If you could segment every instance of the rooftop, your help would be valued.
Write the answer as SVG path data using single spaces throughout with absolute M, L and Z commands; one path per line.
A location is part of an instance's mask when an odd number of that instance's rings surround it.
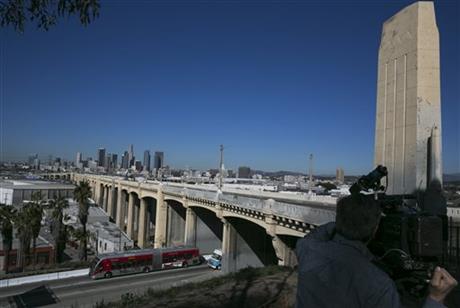
M 42 190 L 51 189 L 73 189 L 76 187 L 71 184 L 65 184 L 56 182 L 52 182 L 37 180 L 0 180 L 0 188 L 8 189 L 23 190 L 35 190 L 44 189 Z

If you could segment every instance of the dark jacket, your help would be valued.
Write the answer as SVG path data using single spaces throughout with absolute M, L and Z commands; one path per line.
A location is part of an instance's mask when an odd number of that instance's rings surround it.
M 339 234 L 335 233 L 335 223 L 329 223 L 314 230 L 304 238 L 298 241 L 296 251 L 298 262 L 298 286 L 296 300 L 296 307 L 306 307 L 310 308 L 319 307 L 336 308 L 373 307 L 400 307 L 399 295 L 393 282 L 389 276 L 372 263 L 373 256 L 363 242 L 348 240 Z M 428 299 L 423 307 L 444 307 L 443 305 Z

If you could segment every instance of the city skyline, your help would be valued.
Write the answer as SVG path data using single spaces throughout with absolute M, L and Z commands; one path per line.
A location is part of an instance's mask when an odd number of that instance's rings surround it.
M 167 164 L 177 168 L 210 169 L 219 166 L 219 143 L 226 146 L 225 167 L 247 166 L 259 170 L 287 170 L 305 173 L 308 168 L 308 153 L 315 154 L 315 173 L 334 174 L 337 166 L 342 166 L 346 174 L 364 174 L 373 168 L 378 41 L 381 33 L 381 24 L 390 16 L 412 1 L 371 4 L 342 5 L 335 9 L 325 6 L 303 4 L 299 1 L 283 5 L 246 5 L 239 3 L 192 5 L 185 10 L 171 5 L 138 4 L 129 8 L 120 3 L 101 6 L 101 18 L 85 28 L 72 22 L 65 22 L 47 32 L 41 32 L 29 26 L 23 36 L 3 28 L 2 59 L 2 89 L 2 160 L 25 159 L 32 153 L 62 157 L 72 161 L 77 151 L 96 159 L 96 148 L 103 147 L 110 153 L 123 154 L 131 144 L 135 144 L 135 156 L 141 161 L 143 150 L 164 151 L 167 156 Z M 441 43 L 441 83 L 444 173 L 460 172 L 458 108 L 459 59 L 458 40 L 458 3 L 443 1 L 435 3 Z M 139 14 L 138 21 L 123 28 L 115 24 L 122 14 Z M 31 61 L 25 54 L 33 45 L 42 61 Z M 320 24 L 324 31 L 319 37 L 313 29 Z M 106 51 L 98 55 L 92 55 L 91 49 Z M 325 17 L 336 20 L 325 26 Z

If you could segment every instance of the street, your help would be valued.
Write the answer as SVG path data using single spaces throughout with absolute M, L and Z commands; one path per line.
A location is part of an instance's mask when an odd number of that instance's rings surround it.
M 149 288 L 161 289 L 177 285 L 191 281 L 203 280 L 217 276 L 220 272 L 211 270 L 205 265 L 201 265 L 182 269 L 174 269 L 116 277 L 109 279 L 92 280 L 88 277 L 82 277 L 51 281 L 18 286 L 0 289 L 0 307 L 81 307 L 92 307 L 98 302 L 102 301 L 107 302 L 120 299 L 122 294 L 128 293 L 141 294 Z

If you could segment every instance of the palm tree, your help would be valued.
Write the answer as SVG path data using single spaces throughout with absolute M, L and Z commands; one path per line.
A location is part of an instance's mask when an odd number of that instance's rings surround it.
M 30 226 L 32 235 L 33 247 L 33 267 L 35 270 L 36 260 L 36 240 L 39 235 L 41 227 L 41 223 L 43 216 L 43 204 L 41 196 L 41 192 L 37 192 L 32 194 L 32 203 L 27 205 L 29 213 L 31 218 L 30 222 Z
M 63 210 L 69 206 L 68 201 L 63 197 L 59 197 L 51 200 L 50 199 L 49 206 L 52 210 L 52 219 L 53 219 L 51 232 L 53 236 L 55 243 L 55 261 L 58 263 L 62 262 L 62 258 L 63 252 L 65 248 L 67 235 L 66 228 L 63 223 L 66 217 L 65 216 Z
M 74 196 L 76 200 L 79 204 L 79 219 L 82 226 L 82 230 L 83 236 L 79 239 L 81 239 L 80 244 L 81 251 L 80 258 L 87 262 L 87 238 L 86 225 L 88 217 L 89 208 L 89 204 L 88 200 L 91 196 L 91 187 L 87 181 L 80 181 L 79 186 L 78 184 L 74 191 Z
M 16 214 L 16 211 L 13 206 L 7 205 L 0 205 L 0 224 L 2 237 L 2 241 L 4 253 L 4 264 L 3 269 L 4 267 L 5 274 L 7 274 L 9 270 L 9 266 L 10 252 L 12 247 L 13 239 L 13 224 L 12 222 Z
M 18 261 L 17 263 L 19 268 L 24 269 L 25 255 L 29 253 L 30 246 L 30 242 L 32 237 L 32 231 L 30 225 L 31 220 L 33 220 L 33 213 L 28 206 L 23 206 L 14 218 L 14 223 L 16 227 L 18 235 L 19 241 L 20 246 L 18 250 Z

